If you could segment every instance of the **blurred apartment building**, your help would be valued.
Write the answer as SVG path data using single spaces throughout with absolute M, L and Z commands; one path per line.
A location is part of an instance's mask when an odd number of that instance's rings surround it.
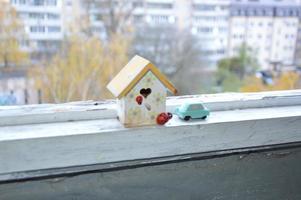
M 226 50 L 228 46 L 229 13 L 230 1 L 228 0 L 137 0 L 132 2 L 133 9 L 132 16 L 132 24 L 135 26 L 143 24 L 143 25 L 156 26 L 174 26 L 180 29 L 185 29 L 187 30 L 196 36 L 202 41 L 200 47 L 204 61 L 209 68 L 213 68 L 216 64 L 218 60 L 226 56 Z M 99 16 L 92 17 L 95 21 L 99 20 L 97 25 L 101 25 L 101 17 Z M 101 15 L 101 12 L 93 11 L 97 15 Z M 97 27 L 100 31 L 104 29 L 104 27 Z
M 245 43 L 254 50 L 263 70 L 274 69 L 285 66 L 301 65 L 301 13 L 300 0 L 140 0 L 118 1 L 112 0 L 112 2 L 127 2 L 126 10 L 131 11 L 129 19 L 122 23 L 128 23 L 134 27 L 142 24 L 150 26 L 174 26 L 180 29 L 188 30 L 200 40 L 200 48 L 204 62 L 209 70 L 215 70 L 218 60 L 237 54 L 240 46 Z M 106 27 L 102 17 L 108 14 L 108 10 L 93 4 L 91 0 L 0 0 L 11 4 L 22 18 L 27 36 L 27 41 L 21 41 L 22 48 L 28 50 L 36 59 L 53 54 L 57 51 L 65 37 L 72 32 L 76 32 L 88 23 L 93 34 L 101 38 L 106 39 Z M 26 79 L 26 72 L 11 72 L 0 74 L 0 104 L 14 103 L 18 104 L 37 103 L 41 102 L 41 93 L 37 90 L 33 90 L 33 83 Z M 96 2 L 106 0 L 95 0 Z
M 190 11 L 191 15 L 189 19 L 191 23 L 191 32 L 197 36 L 201 40 L 200 42 L 202 46 L 202 54 L 206 60 L 206 65 L 213 70 L 219 60 L 226 57 L 227 53 L 228 42 L 229 26 L 229 19 L 230 1 L 224 0 L 195 0 L 190 2 Z
M 222 58 L 236 54 L 240 45 L 245 43 L 252 47 L 256 52 L 261 66 L 266 69 L 281 63 L 283 65 L 293 65 L 296 57 L 297 41 L 301 37 L 299 33 L 300 4 L 300 0 L 134 0 L 129 2 L 132 9 L 130 24 L 135 25 L 140 23 L 159 26 L 174 25 L 182 29 L 187 29 L 200 39 L 200 46 L 203 56 L 208 67 L 214 69 L 218 61 Z M 102 21 L 102 14 L 107 11 L 102 8 L 95 8 L 91 3 L 88 11 L 86 4 L 90 1 L 80 0 L 10 0 L 10 3 L 14 6 L 24 22 L 26 32 L 28 36 L 28 42 L 24 42 L 23 46 L 34 52 L 45 54 L 55 52 L 60 43 L 69 30 L 76 30 L 76 26 L 82 23 L 87 19 L 83 17 L 88 12 L 91 26 L 94 34 L 99 36 L 105 39 L 105 27 Z
M 262 69 L 276 69 L 280 66 L 290 66 L 295 65 L 296 51 L 298 48 L 298 37 L 301 40 L 299 33 L 299 24 L 301 13 L 300 0 L 141 0 L 133 2 L 133 24 L 137 25 L 138 23 L 163 26 L 174 25 L 182 29 L 187 29 L 199 38 L 201 51 L 204 61 L 209 68 L 214 70 L 218 61 L 223 58 L 237 54 L 240 46 L 244 43 L 252 48 L 257 58 Z M 95 17 L 93 18 L 101 21 L 101 17 Z M 93 12 L 99 15 L 102 12 Z M 100 27 L 100 31 L 105 29 Z
M 298 29 L 297 39 L 296 43 L 295 58 L 295 64 L 300 70 L 301 68 L 301 16 L 299 16 Z
M 62 13 L 62 1 L 58 0 L 10 0 L 11 5 L 14 7 L 23 21 L 26 34 L 27 40 L 22 42 L 21 47 L 31 52 L 34 57 L 47 56 L 47 54 L 51 54 L 57 50 L 63 37 L 64 28 L 63 24 Z
M 300 2 L 295 0 L 237 0 L 233 0 L 231 4 L 229 26 L 229 37 L 228 55 L 231 56 L 237 54 L 239 47 L 242 43 L 245 43 L 252 48 L 257 56 L 260 66 L 264 69 L 276 69 L 280 66 L 291 66 L 295 65 L 295 55 L 297 47 L 297 40 L 299 32 L 299 21 L 301 15 Z

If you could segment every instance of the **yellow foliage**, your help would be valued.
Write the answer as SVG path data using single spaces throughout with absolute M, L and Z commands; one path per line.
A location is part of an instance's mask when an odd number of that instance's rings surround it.
M 18 16 L 16 12 L 9 4 L 4 2 L 0 2 L 0 63 L 7 67 L 10 65 L 17 65 L 24 64 L 24 62 L 26 62 L 28 58 L 28 54 L 20 49 L 19 47 L 19 43 L 23 38 L 24 40 L 24 30 L 21 21 Z
M 274 87 L 272 88 L 275 90 L 285 90 L 296 89 L 300 88 L 299 79 L 300 78 L 298 74 L 293 72 L 286 72 L 288 73 L 283 73 L 280 77 L 275 83 Z
M 241 88 L 240 89 L 241 92 L 254 92 L 265 91 L 265 87 L 262 82 L 262 80 L 254 76 L 255 77 L 248 77 L 245 82 L 247 83 Z
M 126 63 L 128 59 L 127 54 L 128 42 L 116 34 L 112 39 L 112 40 L 106 43 L 101 42 L 101 40 L 95 37 L 86 38 L 77 36 L 72 36 L 67 42 L 66 48 L 63 47 L 64 51 L 56 55 L 50 62 L 45 64 L 45 67 L 40 67 L 35 69 L 32 74 L 36 81 L 37 87 L 41 89 L 42 91 L 44 101 L 49 102 L 55 102 L 55 103 L 72 101 L 94 99 L 105 98 L 109 97 L 109 94 L 105 87 L 109 81 Z
M 256 77 L 248 77 L 245 81 L 245 85 L 239 90 L 242 92 L 257 92 L 264 91 L 283 90 L 288 90 L 301 88 L 300 81 L 300 77 L 297 73 L 293 72 L 285 72 L 280 75 L 280 76 L 273 79 L 274 84 L 271 85 L 267 85 L 262 82 L 262 80 Z

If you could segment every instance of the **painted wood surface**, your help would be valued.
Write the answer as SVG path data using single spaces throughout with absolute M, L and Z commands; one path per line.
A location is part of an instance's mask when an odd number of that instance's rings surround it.
M 177 90 L 167 78 L 164 74 L 161 73 L 157 67 L 153 65 L 150 61 L 140 56 L 136 55 L 129 62 L 126 66 L 122 68 L 120 72 L 113 78 L 107 86 L 107 87 L 112 94 L 119 99 L 127 95 L 138 82 L 140 80 L 149 72 L 151 71 L 162 84 L 169 90 L 174 94 L 176 94 Z
M 297 142 L 301 141 L 301 90 L 296 91 L 272 92 L 248 94 L 226 94 L 176 97 L 168 99 L 167 109 L 171 110 L 185 101 L 195 102 L 202 101 L 213 111 L 207 120 L 196 120 L 185 122 L 175 117 L 164 126 L 154 126 L 135 128 L 124 128 L 116 118 L 115 107 L 115 101 L 95 102 L 78 102 L 55 105 L 38 105 L 19 107 L 0 107 L 0 176 L 13 175 L 13 172 L 24 172 L 32 170 L 38 170 L 83 165 L 100 164 L 150 158 L 171 156 L 250 147 L 255 146 L 270 145 Z
M 124 111 L 118 111 L 124 113 L 125 117 L 119 116 L 124 119 L 123 123 L 127 126 L 134 127 L 132 126 L 151 125 L 155 125 L 157 124 L 156 120 L 157 116 L 161 113 L 166 113 L 166 95 L 167 91 L 165 87 L 157 78 L 153 73 L 149 71 L 131 90 L 126 96 L 121 99 L 121 102 L 124 98 L 124 105 L 119 107 L 118 105 L 116 109 L 121 109 Z M 151 93 L 148 96 L 142 97 L 140 93 L 141 89 L 150 89 Z M 143 100 L 140 106 L 136 101 L 136 96 L 141 96 Z
M 300 179 L 301 155 L 300 146 L 293 149 L 271 150 L 260 153 L 250 153 L 249 150 L 264 147 L 268 149 L 280 144 L 286 145 L 299 144 L 301 140 L 301 91 L 286 91 L 249 94 L 226 94 L 176 97 L 168 99 L 167 109 L 171 111 L 185 101 L 195 102 L 202 101 L 213 111 L 207 121 L 197 120 L 185 122 L 175 117 L 164 127 L 153 126 L 136 128 L 124 128 L 116 118 L 115 101 L 97 102 L 78 102 L 56 105 L 38 105 L 19 107 L 0 107 L 0 199 L 125 199 L 264 199 L 300 199 Z M 14 180 L 35 176 L 65 173 L 71 170 L 86 170 L 88 165 L 90 169 L 99 167 L 108 168 L 103 171 L 96 171 L 79 175 L 68 175 L 57 178 L 42 178 L 41 180 L 5 183 L 5 181 Z M 221 156 L 178 162 L 181 158 L 190 158 L 200 154 L 205 155 L 215 154 Z M 155 165 L 155 160 L 172 161 L 159 165 Z M 226 152 L 234 152 L 230 155 L 222 156 Z M 119 168 L 115 166 L 128 166 L 128 168 Z M 135 162 L 143 166 L 137 167 Z
M 117 117 L 116 106 L 115 100 L 107 100 L 103 101 L 96 101 L 74 102 L 62 104 L 46 104 L 38 105 L 16 106 L 4 106 L 0 107 L 0 126 L 14 125 L 62 122 L 86 120 L 107 119 L 113 119 Z M 293 90 L 289 91 L 279 91 L 255 93 L 227 93 L 221 94 L 199 95 L 186 96 L 172 97 L 168 97 L 167 102 L 167 112 L 173 112 L 176 107 L 181 105 L 184 102 L 203 102 L 206 107 L 213 111 L 237 109 L 256 108 L 278 106 L 288 106 L 301 105 L 301 90 Z
M 0 174 L 5 174 L 13 172 L 82 165 L 116 162 L 139 159 L 179 155 L 239 148 L 295 142 L 301 141 L 301 106 L 288 106 L 286 107 L 278 107 L 255 109 L 220 111 L 213 112 L 208 120 L 196 120 L 189 122 L 185 122 L 176 118 L 170 121 L 166 127 L 159 127 L 155 126 L 151 127 L 135 128 L 128 129 L 123 127 L 117 120 L 109 119 L 71 122 L 13 126 L 8 126 L 0 127 Z

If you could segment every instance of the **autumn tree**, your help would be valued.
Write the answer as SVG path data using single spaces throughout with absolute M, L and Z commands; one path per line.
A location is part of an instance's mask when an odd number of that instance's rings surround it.
M 27 53 L 21 50 L 19 45 L 22 40 L 24 40 L 25 36 L 24 29 L 22 24 L 14 8 L 12 8 L 7 2 L 0 1 L 0 64 L 6 68 L 12 66 L 18 66 L 26 64 L 28 57 Z
M 81 100 L 105 98 L 111 97 L 106 88 L 107 83 L 113 78 L 128 61 L 128 51 L 130 43 L 130 38 L 123 35 L 124 31 L 128 25 L 125 21 L 129 18 L 125 14 L 131 12 L 125 6 L 129 1 L 91 0 L 80 0 L 73 3 L 74 9 L 80 8 L 80 12 L 71 13 L 74 20 L 69 22 L 68 30 L 62 43 L 61 48 L 53 58 L 49 60 L 45 60 L 43 64 L 35 68 L 30 75 L 35 78 L 37 88 L 41 88 L 44 102 L 55 102 L 55 103 Z M 93 32 L 94 24 L 92 18 L 96 18 L 102 21 L 105 27 L 104 31 L 106 32 L 107 37 L 103 38 L 97 33 Z
M 221 89 L 223 91 L 238 91 L 242 84 L 244 79 L 248 76 L 255 73 L 255 72 L 258 67 L 258 63 L 256 58 L 255 58 L 253 50 L 245 44 L 242 44 L 239 49 L 238 54 L 234 56 L 229 58 L 221 59 L 218 63 L 218 69 L 216 74 L 216 78 L 217 84 Z
M 159 25 L 155 26 L 149 25 L 138 26 L 133 41 L 132 50 L 132 54 L 138 54 L 147 58 L 159 67 L 172 81 L 178 88 L 180 94 L 186 94 L 199 93 L 202 81 L 201 76 L 203 63 L 202 62 L 201 48 L 200 40 L 193 35 L 187 30 L 180 30 L 174 25 Z
M 262 78 L 254 76 L 247 77 L 243 85 L 240 89 L 241 92 L 256 92 L 265 91 L 280 90 L 284 90 L 301 89 L 300 76 L 297 72 L 290 71 L 292 72 L 284 72 L 277 76 L 275 75 L 273 79 L 272 84 L 267 84 Z
M 49 63 L 45 63 L 43 67 L 36 68 L 32 73 L 32 74 L 36 81 L 37 87 L 42 89 L 43 97 L 44 102 L 56 102 L 54 103 L 82 100 L 105 98 L 109 96 L 109 95 L 105 87 L 109 81 L 126 63 L 128 59 L 127 54 L 128 42 L 116 34 L 109 42 L 102 42 L 99 38 L 93 37 L 85 37 L 73 35 L 64 44 L 62 49 Z
M 136 0 L 85 0 L 82 5 L 84 12 L 86 16 L 86 22 L 91 23 L 90 19 L 92 15 L 100 20 L 101 20 L 104 26 L 104 30 L 108 39 L 117 34 L 124 36 L 132 32 L 132 18 Z M 91 33 L 91 26 L 86 29 L 89 33 L 89 28 Z

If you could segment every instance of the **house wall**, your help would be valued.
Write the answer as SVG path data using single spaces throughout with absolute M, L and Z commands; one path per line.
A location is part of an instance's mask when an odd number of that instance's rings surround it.
M 117 113 L 118 119 L 119 119 L 121 123 L 125 123 L 125 108 L 124 110 L 125 106 L 125 98 L 121 98 L 123 99 L 117 99 L 117 102 L 116 102 L 118 106 Z
M 125 112 L 124 123 L 129 126 L 138 125 L 149 125 L 156 124 L 156 119 L 159 114 L 166 111 L 166 90 L 165 86 L 161 83 L 153 73 L 149 71 L 134 87 L 121 101 L 124 101 L 124 108 Z M 145 89 L 150 88 L 152 91 L 150 95 L 143 99 L 142 105 L 138 105 L 136 101 L 136 97 L 140 95 L 140 90 L 144 88 Z M 151 109 L 147 109 L 148 106 Z

